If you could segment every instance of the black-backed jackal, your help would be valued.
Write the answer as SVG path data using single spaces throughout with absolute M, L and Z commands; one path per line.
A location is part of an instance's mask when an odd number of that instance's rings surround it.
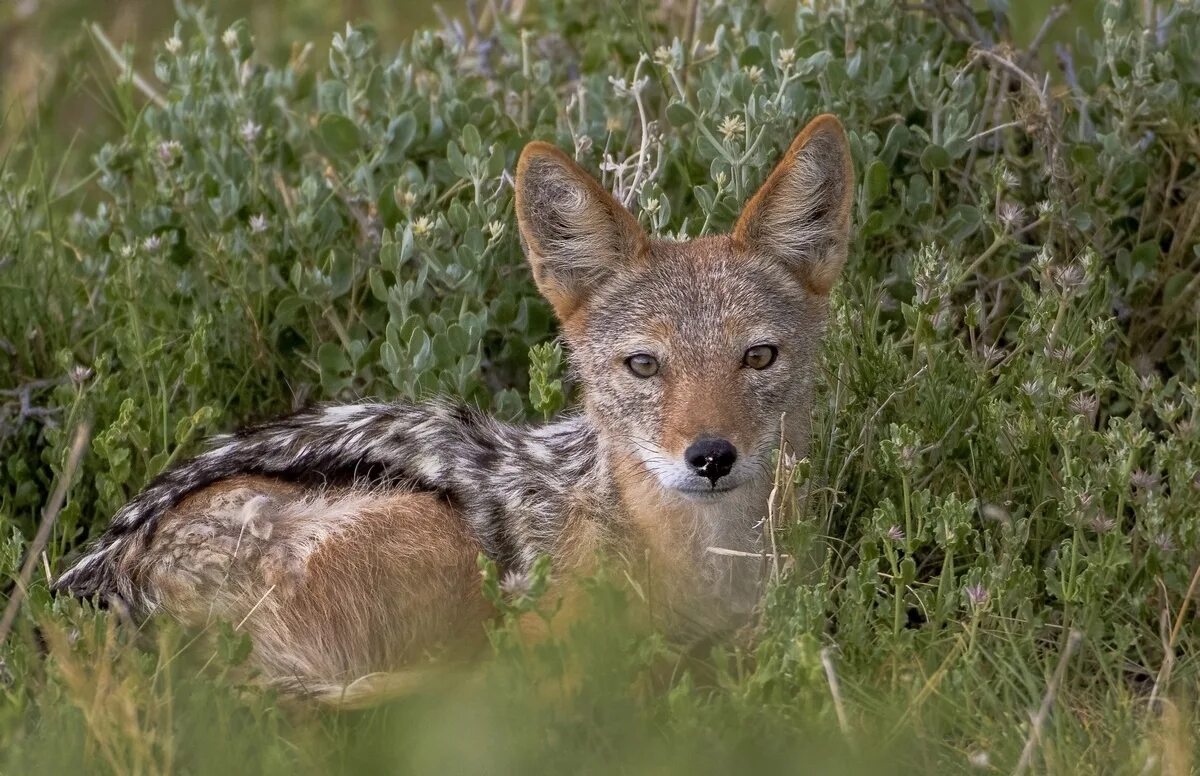
M 194 627 L 218 617 L 241 623 L 253 636 L 255 661 L 269 681 L 336 699 L 355 678 L 381 671 L 396 677 L 438 646 L 466 649 L 479 643 L 491 611 L 481 593 L 476 558 L 482 551 L 508 573 L 521 574 L 543 553 L 553 557 L 554 595 L 570 598 L 571 580 L 604 551 L 649 568 L 672 628 L 713 633 L 744 619 L 758 601 L 762 566 L 756 562 L 772 479 L 771 455 L 783 435 L 794 454 L 804 455 L 815 373 L 830 291 L 846 258 L 853 185 L 848 143 L 838 119 L 824 114 L 807 125 L 742 212 L 732 234 L 679 242 L 651 239 L 632 216 L 566 154 L 542 142 L 526 145 L 516 171 L 516 209 L 523 244 L 538 287 L 555 310 L 584 394 L 579 414 L 542 427 L 509 426 L 452 404 L 361 404 L 319 407 L 217 439 L 207 452 L 167 470 L 117 513 L 107 531 L 57 583 L 58 589 L 123 605 L 138 615 L 164 613 Z

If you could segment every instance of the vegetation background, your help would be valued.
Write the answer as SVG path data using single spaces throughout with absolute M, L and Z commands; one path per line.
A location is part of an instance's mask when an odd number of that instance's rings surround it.
M 1003 3 L 840 1 L 801 3 L 464 3 L 440 16 L 424 5 L 375 2 L 161 3 L 21 0 L 0 6 L 0 573 L 14 623 L 0 623 L 0 773 L 454 771 L 939 771 L 1191 773 L 1197 753 L 1196 587 L 1200 566 L 1200 58 L 1200 11 L 1193 2 Z M 684 237 L 722 230 L 804 120 L 835 111 L 849 128 L 859 181 L 852 259 L 836 297 L 812 458 L 780 467 L 788 524 L 779 532 L 779 573 L 757 628 L 726 644 L 686 649 L 621 626 L 637 594 L 598 577 L 595 619 L 532 654 L 511 638 L 504 618 L 491 630 L 496 657 L 480 675 L 371 711 L 341 715 L 290 706 L 245 685 L 246 640 L 228 623 L 196 636 L 159 624 L 141 628 L 46 592 L 50 580 L 148 478 L 211 434 L 315 400 L 452 394 L 509 418 L 550 416 L 570 401 L 571 385 L 546 307 L 533 293 L 514 234 L 509 176 L 521 144 L 536 136 L 569 148 L 657 232 Z M 587 667 L 584 684 L 554 691 L 567 653 Z M 78 469 L 68 463 L 77 428 L 90 429 Z M 43 553 L 34 539 L 48 505 L 55 519 Z M 817 554 L 817 570 L 801 574 L 787 559 Z

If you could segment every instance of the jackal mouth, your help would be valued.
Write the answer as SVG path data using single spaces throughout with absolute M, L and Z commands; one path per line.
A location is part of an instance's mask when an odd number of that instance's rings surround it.
M 677 492 L 689 498 L 699 500 L 715 500 L 736 490 L 738 485 L 717 485 L 717 486 L 694 488 L 676 488 Z

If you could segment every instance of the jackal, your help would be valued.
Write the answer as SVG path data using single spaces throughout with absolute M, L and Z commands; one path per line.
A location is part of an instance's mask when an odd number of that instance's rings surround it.
M 367 403 L 318 407 L 214 440 L 207 452 L 165 471 L 116 514 L 107 530 L 56 584 L 57 589 L 119 605 L 140 616 L 161 612 L 193 627 L 218 618 L 240 623 L 253 639 L 256 664 L 268 681 L 335 697 L 348 682 L 373 672 L 400 672 L 437 648 L 477 645 L 493 612 L 481 592 L 476 557 L 482 552 L 509 574 L 522 574 L 542 553 L 552 557 L 555 594 L 569 598 L 570 582 L 602 553 L 625 559 L 654 580 L 669 628 L 692 634 L 714 634 L 744 619 L 759 599 L 763 519 L 772 485 L 771 456 L 782 438 L 797 456 L 805 453 L 818 350 L 828 315 L 828 295 L 846 259 L 854 175 L 845 134 L 837 118 L 826 114 L 809 122 L 741 213 L 731 234 L 678 242 L 653 239 L 601 185 L 558 148 L 531 141 L 520 155 L 515 178 L 515 204 L 521 239 L 537 285 L 557 315 L 582 391 L 582 409 L 572 416 L 539 428 L 502 424 L 469 408 L 446 404 Z

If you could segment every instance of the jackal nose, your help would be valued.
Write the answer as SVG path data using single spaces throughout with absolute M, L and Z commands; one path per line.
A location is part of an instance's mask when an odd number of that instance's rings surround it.
M 696 473 L 710 480 L 713 485 L 722 477 L 730 472 L 737 458 L 736 448 L 728 441 L 724 439 L 708 437 L 701 437 L 692 443 L 685 452 L 684 458 Z

